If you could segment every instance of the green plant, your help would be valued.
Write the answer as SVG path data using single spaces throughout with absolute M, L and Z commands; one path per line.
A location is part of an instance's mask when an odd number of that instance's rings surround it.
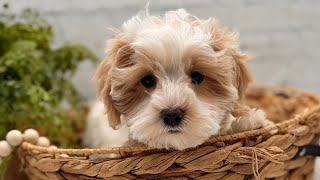
M 0 139 L 4 139 L 7 132 L 12 129 L 16 129 L 35 128 L 63 147 L 73 147 L 77 145 L 77 134 L 73 130 L 72 123 L 68 118 L 67 114 L 61 104 L 62 101 L 66 101 L 76 113 L 79 108 L 81 97 L 71 82 L 71 78 L 74 74 L 80 62 L 86 60 L 97 62 L 97 58 L 92 52 L 82 45 L 67 45 L 54 49 L 50 47 L 53 37 L 52 27 L 34 11 L 29 9 L 25 10 L 20 14 L 13 14 L 8 7 L 8 5 L 4 5 L 0 17 Z

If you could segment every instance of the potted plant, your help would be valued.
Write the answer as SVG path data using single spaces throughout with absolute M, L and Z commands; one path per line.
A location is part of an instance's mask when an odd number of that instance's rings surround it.
M 96 57 L 87 47 L 77 44 L 69 44 L 53 49 L 51 45 L 53 38 L 53 33 L 52 26 L 49 24 L 34 11 L 29 9 L 25 10 L 19 14 L 15 14 L 11 12 L 7 4 L 4 4 L 0 14 L 0 125 L 0 139 L 5 139 L 5 135 L 9 130 L 16 129 L 23 130 L 27 128 L 34 128 L 50 138 L 50 140 L 63 147 L 75 147 L 79 145 L 78 140 L 78 135 L 74 127 L 80 124 L 70 120 L 70 111 L 66 112 L 65 108 L 61 104 L 62 101 L 67 102 L 73 113 L 73 117 L 82 112 L 81 103 L 82 98 L 71 82 L 71 78 L 75 74 L 80 62 L 87 60 L 94 63 L 98 61 Z M 2 158 L 0 170 L 0 175 L 4 175 L 10 157 Z

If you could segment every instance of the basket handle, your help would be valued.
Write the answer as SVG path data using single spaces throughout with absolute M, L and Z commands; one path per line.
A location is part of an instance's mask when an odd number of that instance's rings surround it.
M 299 149 L 294 158 L 294 159 L 299 158 L 305 156 L 311 155 L 312 156 L 320 156 L 320 146 L 318 145 L 313 145 L 309 144 L 311 145 L 307 145 L 299 147 Z

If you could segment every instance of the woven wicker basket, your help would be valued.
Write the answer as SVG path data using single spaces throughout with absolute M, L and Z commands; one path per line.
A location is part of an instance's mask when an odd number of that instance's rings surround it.
M 267 87 L 250 87 L 247 93 L 245 102 L 250 106 L 262 108 L 267 112 L 269 118 L 278 124 L 259 129 L 231 135 L 211 137 L 208 141 L 199 147 L 182 151 L 163 151 L 145 147 L 125 147 L 105 149 L 54 149 L 37 146 L 24 142 L 18 150 L 19 156 L 23 169 L 30 179 L 136 179 L 233 179 L 237 180 L 242 179 L 312 179 L 315 159 L 313 156 L 305 156 L 298 158 L 294 158 L 303 145 L 318 144 L 320 128 L 320 114 L 319 97 L 312 94 L 295 89 L 277 86 L 269 86 Z M 99 154 L 112 154 L 110 153 L 120 154 L 121 158 L 111 159 L 90 159 L 90 155 Z M 69 156 L 60 154 L 68 154 Z

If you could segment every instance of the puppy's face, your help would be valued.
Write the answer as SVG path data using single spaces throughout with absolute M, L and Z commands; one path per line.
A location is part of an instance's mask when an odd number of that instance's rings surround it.
M 114 128 L 118 128 L 122 123 L 129 126 L 131 138 L 152 147 L 171 149 L 183 149 L 196 146 L 202 143 L 211 136 L 219 133 L 220 124 L 227 114 L 233 110 L 234 104 L 240 97 L 250 78 L 244 62 L 247 57 L 239 52 L 234 33 L 229 33 L 226 28 L 220 27 L 213 19 L 201 20 L 190 15 L 183 10 L 169 11 L 162 17 L 156 17 L 147 15 L 134 17 L 124 25 L 122 29 L 115 38 L 110 40 L 107 47 L 107 57 L 100 65 L 95 76 L 98 82 L 98 94 L 104 101 L 110 125 Z

